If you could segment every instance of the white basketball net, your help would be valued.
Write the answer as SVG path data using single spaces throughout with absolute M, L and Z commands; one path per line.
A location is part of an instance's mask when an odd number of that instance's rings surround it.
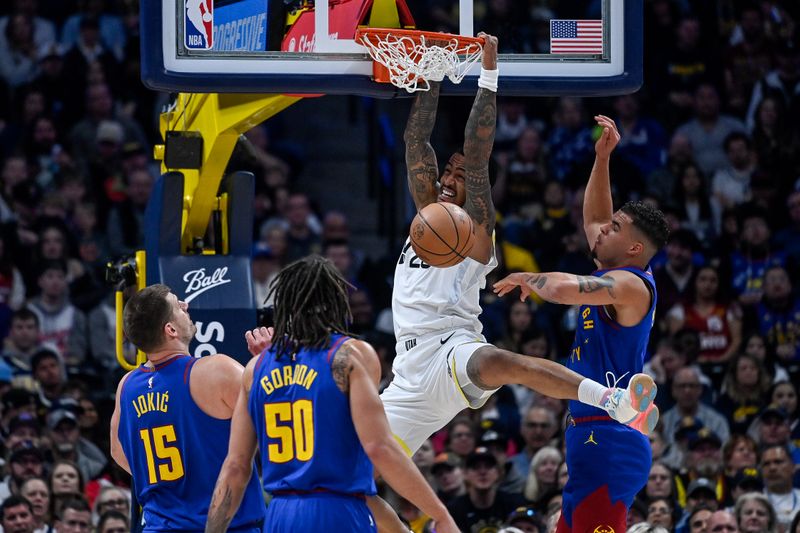
M 478 43 L 468 43 L 460 45 L 457 39 L 453 38 L 448 42 L 443 39 L 432 39 L 436 44 L 426 42 L 426 35 L 419 35 L 420 43 L 408 36 L 364 34 L 361 42 L 366 47 L 373 60 L 382 64 L 388 69 L 391 83 L 409 92 L 426 91 L 430 89 L 429 81 L 442 81 L 446 75 L 455 84 L 459 84 L 472 65 L 481 58 L 482 46 Z

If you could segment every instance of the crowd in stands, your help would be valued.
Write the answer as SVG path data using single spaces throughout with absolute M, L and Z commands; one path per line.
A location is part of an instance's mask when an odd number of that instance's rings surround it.
M 661 422 L 651 437 L 654 461 L 648 481 L 628 516 L 636 531 L 800 533 L 800 410 L 797 398 L 800 368 L 800 4 L 792 0 L 644 0 L 645 86 L 635 94 L 606 99 L 499 97 L 494 163 L 498 266 L 488 284 L 515 270 L 590 273 L 594 269 L 582 228 L 583 185 L 589 176 L 597 131 L 591 116 L 599 112 L 614 118 L 623 137 L 610 163 L 616 206 L 631 198 L 650 202 L 666 212 L 672 231 L 667 247 L 652 261 L 659 301 L 645 370 L 658 381 Z M 127 531 L 130 507 L 129 477 L 109 459 L 107 423 L 119 370 L 114 357 L 114 304 L 104 280 L 105 262 L 142 247 L 144 209 L 159 170 L 149 155 L 158 141 L 157 116 L 169 96 L 145 89 L 139 78 L 138 6 L 135 0 L 9 0 L 0 5 L 0 419 L 2 430 L 0 524 L 5 531 Z M 566 404 L 514 386 L 502 388 L 482 410 L 468 411 L 434 436 L 413 456 L 416 464 L 441 496 L 464 531 L 553 532 L 567 473 L 562 452 Z M 354 245 L 349 217 L 295 187 L 305 157 L 313 157 L 310 140 L 277 138 L 264 125 L 251 130 L 238 146 L 228 168 L 256 174 L 252 271 L 256 306 L 262 306 L 279 268 L 310 253 L 325 254 L 352 283 L 353 331 L 374 344 L 384 362 L 384 384 L 389 382 L 394 354 L 390 281 L 397 250 L 383 257 Z M 529 356 L 565 360 L 577 323 L 576 309 L 532 299 L 524 302 L 482 294 L 484 333 L 491 343 Z M 546 0 L 476 0 L 476 29 L 500 35 L 501 53 L 546 51 L 541 25 L 554 15 L 598 19 L 601 1 L 573 1 L 568 7 Z M 421 21 L 433 29 L 454 31 L 458 19 L 453 0 L 435 0 Z M 430 521 L 406 501 L 388 493 L 386 497 L 416 532 L 429 531 Z M 463 105 L 442 100 L 440 114 L 465 121 Z M 279 149 L 284 140 L 309 153 Z

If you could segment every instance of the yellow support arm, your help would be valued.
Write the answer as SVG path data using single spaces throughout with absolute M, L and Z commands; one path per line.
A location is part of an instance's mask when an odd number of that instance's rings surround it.
M 217 190 L 237 140 L 241 134 L 303 98 L 285 95 L 197 93 L 179 93 L 174 109 L 160 116 L 160 131 L 164 139 L 167 131 L 198 131 L 203 139 L 202 169 L 169 169 L 164 166 L 164 145 L 155 146 L 155 159 L 162 161 L 162 172 L 178 170 L 184 174 L 184 197 L 181 246 L 184 253 L 191 248 L 196 238 L 201 238 L 205 235 L 211 213 L 217 205 Z

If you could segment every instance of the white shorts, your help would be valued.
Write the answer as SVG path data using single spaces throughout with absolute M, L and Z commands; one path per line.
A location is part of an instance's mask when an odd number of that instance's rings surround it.
M 467 363 L 477 349 L 489 345 L 483 336 L 465 329 L 457 329 L 426 335 L 397 343 L 397 355 L 393 365 L 394 379 L 381 395 L 391 430 L 411 456 L 429 436 L 443 427 L 465 408 L 479 409 L 497 389 L 487 391 L 479 389 L 472 383 L 467 374 Z

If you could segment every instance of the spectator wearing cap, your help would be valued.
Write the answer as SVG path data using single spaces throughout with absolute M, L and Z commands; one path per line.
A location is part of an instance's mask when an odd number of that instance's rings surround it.
M 11 419 L 8 425 L 8 432 L 4 442 L 7 449 L 11 449 L 21 442 L 26 441 L 32 442 L 36 446 L 40 446 L 41 428 L 37 418 L 31 413 L 23 412 Z
M 789 424 L 788 415 L 784 409 L 775 405 L 769 405 L 760 413 L 757 422 L 757 427 L 758 441 L 762 449 L 767 446 L 778 445 L 787 446 L 793 459 L 800 458 L 800 450 L 791 442 L 790 437 L 791 430 Z M 800 463 L 800 461 L 795 460 L 794 463 Z
M 67 266 L 63 260 L 47 260 L 39 267 L 38 284 L 41 292 L 39 296 L 31 300 L 28 307 L 37 315 L 41 328 L 41 342 L 52 342 L 63 356 L 66 363 L 70 365 L 79 365 L 85 360 L 88 347 L 86 316 L 70 302 L 67 278 Z
M 33 356 L 31 366 L 33 376 L 38 388 L 38 403 L 46 410 L 50 408 L 61 396 L 63 392 L 63 388 L 66 382 L 66 373 L 64 368 L 63 361 L 58 353 L 52 350 L 44 348 L 40 350 Z
M 558 488 L 558 471 L 559 467 L 563 461 L 563 457 L 560 451 L 556 448 L 552 446 L 545 446 L 536 452 L 531 462 L 528 474 L 525 482 L 524 495 L 527 500 L 537 505 L 541 504 L 544 497 L 551 491 Z
M 436 456 L 431 467 L 431 472 L 436 483 L 438 497 L 448 506 L 455 498 L 466 495 L 466 488 L 461 458 L 453 452 L 442 452 Z
M 758 493 L 763 493 L 764 487 L 762 479 L 757 468 L 744 468 L 738 472 L 733 478 L 731 484 L 732 488 L 731 493 L 731 507 L 736 503 L 743 494 L 755 492 Z
M 538 512 L 531 506 L 520 506 L 513 511 L 508 517 L 506 521 L 506 526 L 515 527 L 524 533 L 543 533 L 544 526 Z
M 31 504 L 23 497 L 16 495 L 12 495 L 5 500 L 0 507 L 0 524 L 4 533 L 34 533 L 35 529 L 35 521 Z
M 47 424 L 53 444 L 56 458 L 74 461 L 78 466 L 84 479 L 89 480 L 93 479 L 100 474 L 108 461 L 105 455 L 96 445 L 81 436 L 78 424 L 78 413 L 80 408 L 74 400 L 63 398 L 47 416 Z
M 269 245 L 265 242 L 259 241 L 254 244 L 252 253 L 251 266 L 254 301 L 255 308 L 268 307 L 272 305 L 272 300 L 267 298 L 270 296 L 270 288 L 281 267 L 279 262 L 273 253 Z
M 690 518 L 693 511 L 699 508 L 708 509 L 715 512 L 719 507 L 719 501 L 717 495 L 718 487 L 716 483 L 706 478 L 698 478 L 691 482 L 686 490 L 686 501 L 683 507 L 683 514 L 677 522 L 675 527 L 676 531 L 686 531 L 690 526 Z
M 743 533 L 776 533 L 776 516 L 775 511 L 769 501 L 764 494 L 754 492 L 744 494 L 737 500 L 734 509 L 734 514 L 738 524 L 739 530 Z
M 800 510 L 800 489 L 793 488 L 792 483 L 794 469 L 789 449 L 784 445 L 770 445 L 762 450 L 760 467 L 765 487 L 764 492 L 776 513 L 779 526 L 784 529 L 789 525 L 794 517 Z
M 677 481 L 678 487 L 679 501 L 683 504 L 682 490 L 692 481 L 702 478 L 710 479 L 715 485 L 717 500 L 721 499 L 723 487 L 723 466 L 721 449 L 722 443 L 720 439 L 714 432 L 707 428 L 703 427 L 690 432 L 687 439 L 687 451 L 684 458 L 684 466 L 680 471 Z M 688 500 L 688 488 L 686 497 Z
M 11 420 L 24 413 L 30 415 L 35 416 L 37 412 L 36 395 L 32 392 L 26 389 L 16 388 L 12 388 L 3 394 L 2 399 L 2 427 L 3 431 L 7 431 Z
M 775 348 L 776 354 L 781 364 L 788 367 L 797 365 L 800 361 L 800 298 L 793 297 L 793 286 L 792 281 L 786 269 L 780 266 L 771 266 L 764 272 L 764 290 L 763 297 L 758 305 L 757 312 L 760 331 Z
M 20 487 L 25 480 L 34 477 L 42 477 L 44 473 L 44 456 L 42 450 L 36 446 L 33 442 L 28 441 L 24 441 L 17 444 L 11 450 L 6 461 L 8 474 L 0 484 L 0 501 L 4 501 L 8 497 L 13 494 L 19 494 Z
M 502 474 L 500 483 L 499 490 L 510 493 L 521 494 L 525 487 L 526 477 L 519 471 L 518 471 L 515 464 L 509 460 L 507 453 L 508 445 L 508 439 L 506 435 L 496 430 L 491 429 L 484 432 L 479 442 L 479 446 L 486 447 L 489 451 L 495 455 Z
M 552 411 L 539 406 L 531 406 L 527 410 L 522 419 L 520 426 L 520 433 L 524 442 L 524 448 L 510 459 L 519 473 L 528 473 L 532 459 L 536 452 L 543 447 L 551 444 L 559 429 L 555 415 Z
M 752 470 L 757 468 L 759 460 L 758 445 L 756 441 L 748 435 L 738 434 L 733 434 L 730 439 L 725 442 L 722 449 L 723 465 L 723 472 L 725 481 L 722 502 L 728 506 L 732 506 L 735 499 L 732 495 L 732 491 L 736 484 L 736 477 L 743 471 Z
M 448 509 L 459 527 L 462 531 L 479 531 L 483 528 L 499 528 L 514 509 L 525 504 L 524 500 L 521 495 L 510 494 L 498 490 L 501 477 L 501 469 L 494 454 L 484 447 L 478 447 L 468 455 L 465 462 L 466 468 L 466 476 L 467 494 L 455 499 L 448 505 Z
M 678 429 L 682 426 L 693 424 L 695 419 L 715 433 L 722 441 L 726 441 L 730 436 L 729 425 L 725 418 L 716 410 L 700 401 L 703 393 L 703 389 L 699 371 L 691 367 L 684 367 L 677 371 L 672 383 L 672 394 L 676 403 L 674 407 L 666 411 L 661 417 L 661 422 L 664 434 L 668 442 L 673 443 Z
M 722 393 L 715 402 L 715 407 L 727 420 L 732 433 L 744 434 L 763 408 L 765 398 L 770 388 L 771 380 L 760 359 L 753 355 L 742 353 L 733 357 L 728 365 L 722 384 Z

